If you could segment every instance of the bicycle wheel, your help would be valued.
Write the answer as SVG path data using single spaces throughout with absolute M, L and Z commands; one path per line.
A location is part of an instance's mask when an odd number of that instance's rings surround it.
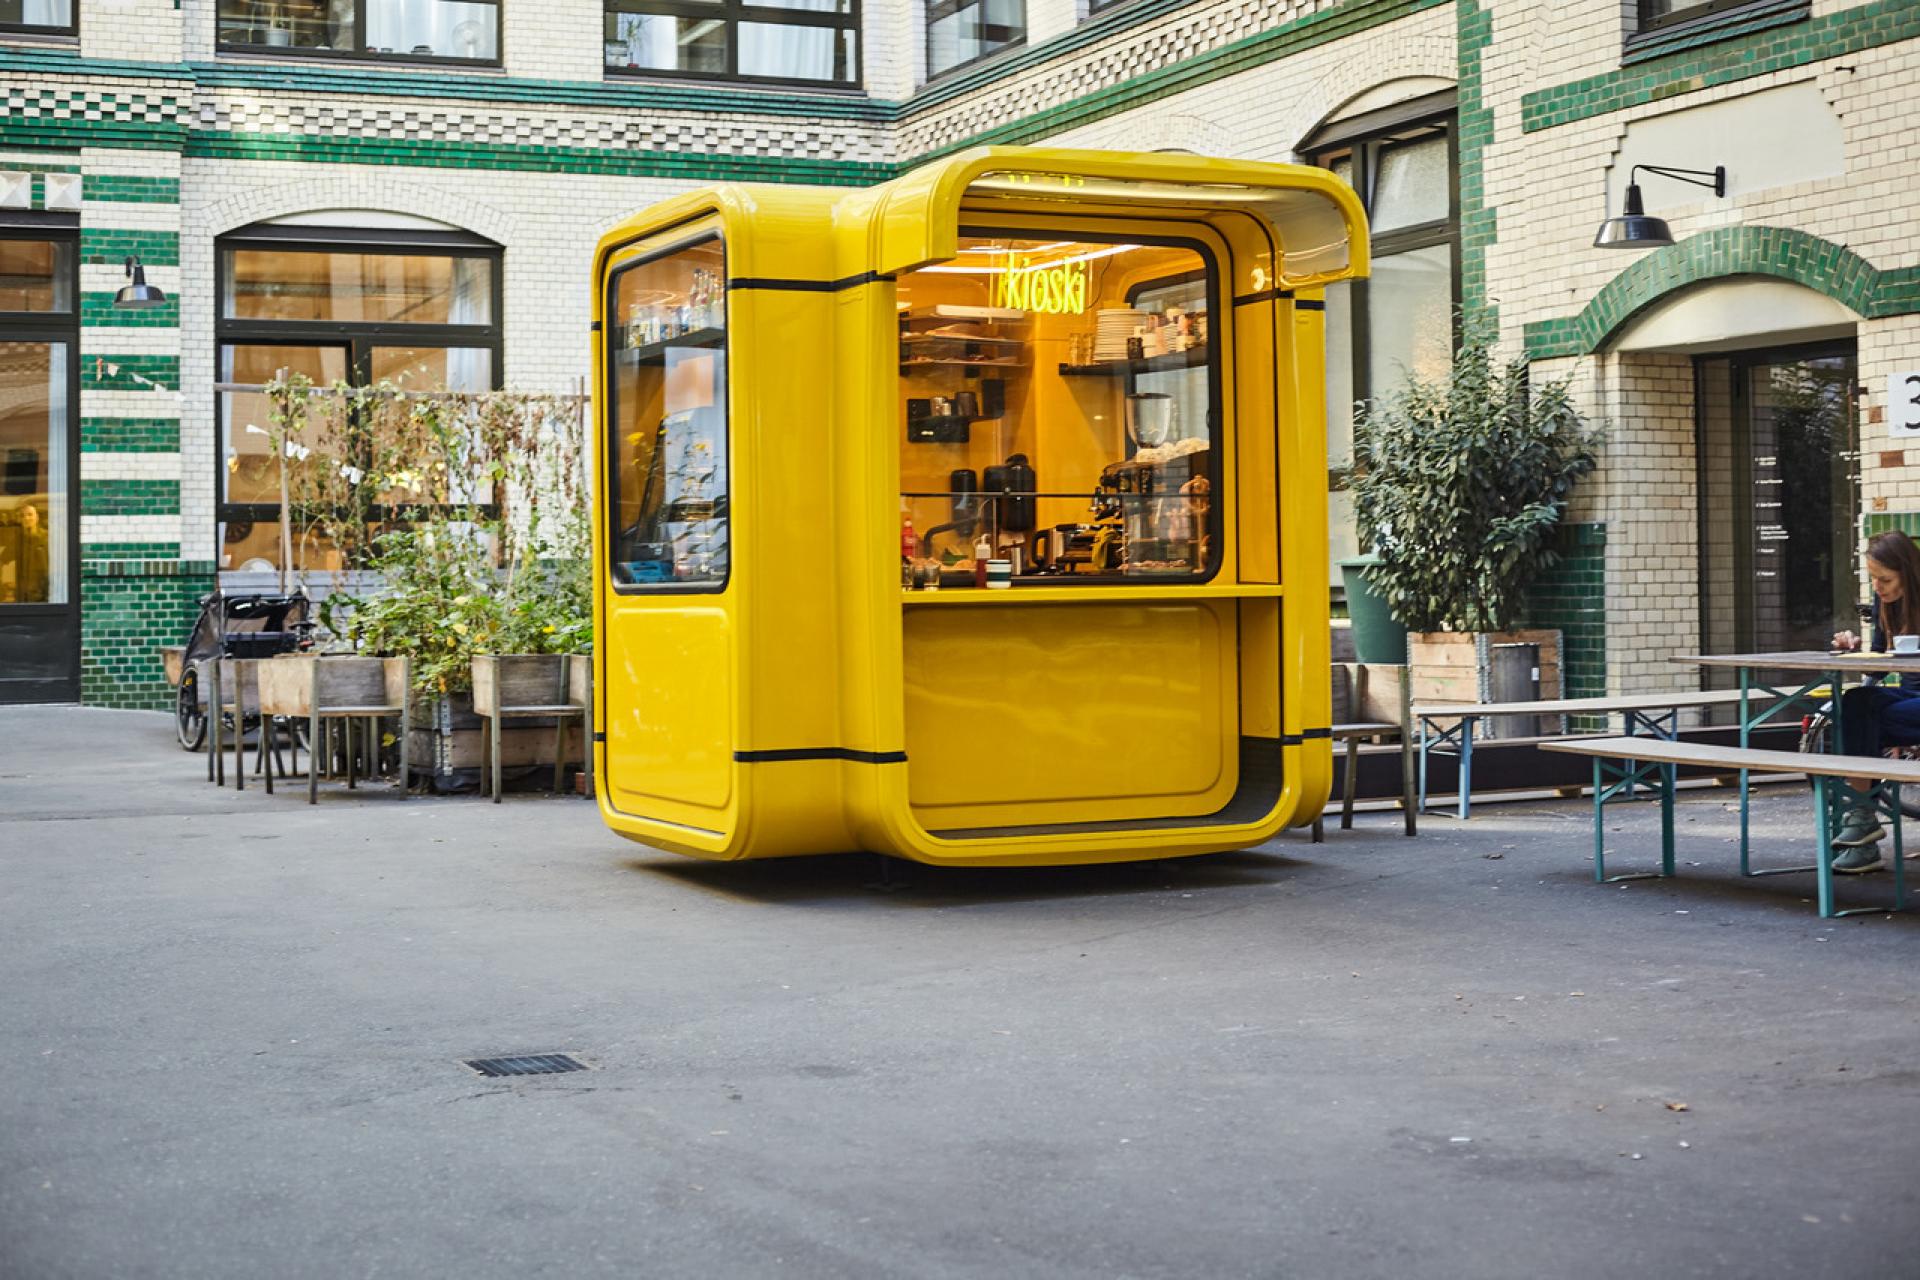
M 193 669 L 183 672 L 176 699 L 176 736 L 182 748 L 193 753 L 204 748 L 206 737 L 206 713 L 200 702 L 197 674 Z

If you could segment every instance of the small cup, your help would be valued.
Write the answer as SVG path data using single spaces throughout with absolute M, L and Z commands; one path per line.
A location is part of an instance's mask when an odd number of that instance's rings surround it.
M 990 589 L 1003 589 L 1010 588 L 1013 575 L 1011 559 L 996 559 L 987 560 L 986 586 Z
M 1893 651 L 1898 654 L 1909 655 L 1920 655 L 1920 635 L 1907 634 L 1909 635 L 1896 635 L 1893 640 Z

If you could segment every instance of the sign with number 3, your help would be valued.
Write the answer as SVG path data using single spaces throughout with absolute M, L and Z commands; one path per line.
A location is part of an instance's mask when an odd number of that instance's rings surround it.
M 1889 376 L 1887 417 L 1891 437 L 1920 437 L 1920 371 L 1895 372 Z

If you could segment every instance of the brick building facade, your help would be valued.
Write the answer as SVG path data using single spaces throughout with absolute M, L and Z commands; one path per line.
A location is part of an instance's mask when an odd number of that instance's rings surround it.
M 1920 524 L 1919 458 L 1888 437 L 1888 376 L 1920 365 L 1920 249 L 1904 166 L 1920 157 L 1920 111 L 1905 88 L 1920 69 L 1920 7 L 1907 0 L 1761 0 L 1731 5 L 1655 0 L 1000 0 L 961 53 L 928 38 L 929 24 L 974 21 L 975 8 L 942 0 L 865 0 L 834 41 L 848 51 L 819 86 L 690 65 L 679 75 L 619 64 L 645 0 L 510 0 L 460 9 L 498 15 L 486 58 L 308 48 L 286 5 L 199 0 L 60 0 L 0 7 L 0 219 L 21 236 L 40 226 L 74 239 L 79 290 L 69 317 L 79 396 L 69 415 L 80 458 L 66 509 L 79 534 L 65 595 L 78 602 L 82 699 L 110 706 L 165 705 L 155 646 L 181 636 L 195 597 L 233 564 L 221 490 L 236 428 L 220 419 L 223 253 L 248 229 L 307 226 L 319 237 L 370 229 L 488 247 L 499 272 L 496 385 L 567 391 L 587 372 L 588 263 L 595 238 L 620 217 L 687 185 L 726 180 L 864 185 L 971 144 L 1039 142 L 1347 165 L 1379 188 L 1376 253 L 1385 268 L 1366 293 L 1329 301 L 1342 326 L 1331 386 L 1377 392 L 1420 356 L 1435 307 L 1493 325 L 1505 347 L 1577 379 L 1584 402 L 1613 425 L 1602 470 L 1581 490 L 1560 573 L 1535 591 L 1535 620 L 1566 628 L 1571 692 L 1657 688 L 1695 677 L 1658 659 L 1698 644 L 1767 643 L 1854 596 L 1852 557 L 1814 546 L 1821 513 L 1851 533 Z M 1650 212 L 1670 220 L 1675 244 L 1629 253 L 1590 247 L 1599 221 L 1619 208 L 1632 164 L 1728 169 L 1726 197 L 1654 176 L 1643 181 Z M 1808 485 L 1755 463 L 1819 438 L 1834 458 L 1825 489 L 1766 507 L 1768 487 Z M 113 305 L 131 254 L 170 301 L 147 311 Z M 1822 571 L 1829 600 L 1773 601 L 1759 583 L 1803 580 Z M 1330 413 L 1330 486 L 1339 489 L 1349 414 Z M 1354 545 L 1345 506 L 1335 502 L 1335 552 Z M 1812 376 L 1815 400 L 1780 400 Z

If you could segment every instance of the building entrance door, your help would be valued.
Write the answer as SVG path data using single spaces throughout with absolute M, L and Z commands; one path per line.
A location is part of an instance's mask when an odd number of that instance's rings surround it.
M 1706 356 L 1695 359 L 1699 478 L 1701 635 L 1705 652 L 1771 652 L 1825 648 L 1836 628 L 1857 627 L 1858 571 L 1857 431 L 1855 418 L 1856 358 L 1852 342 Z
M 79 700 L 79 605 L 75 566 L 77 544 L 73 480 L 76 464 L 70 407 L 74 401 L 72 349 L 69 342 L 19 339 L 0 331 L 0 703 Z

